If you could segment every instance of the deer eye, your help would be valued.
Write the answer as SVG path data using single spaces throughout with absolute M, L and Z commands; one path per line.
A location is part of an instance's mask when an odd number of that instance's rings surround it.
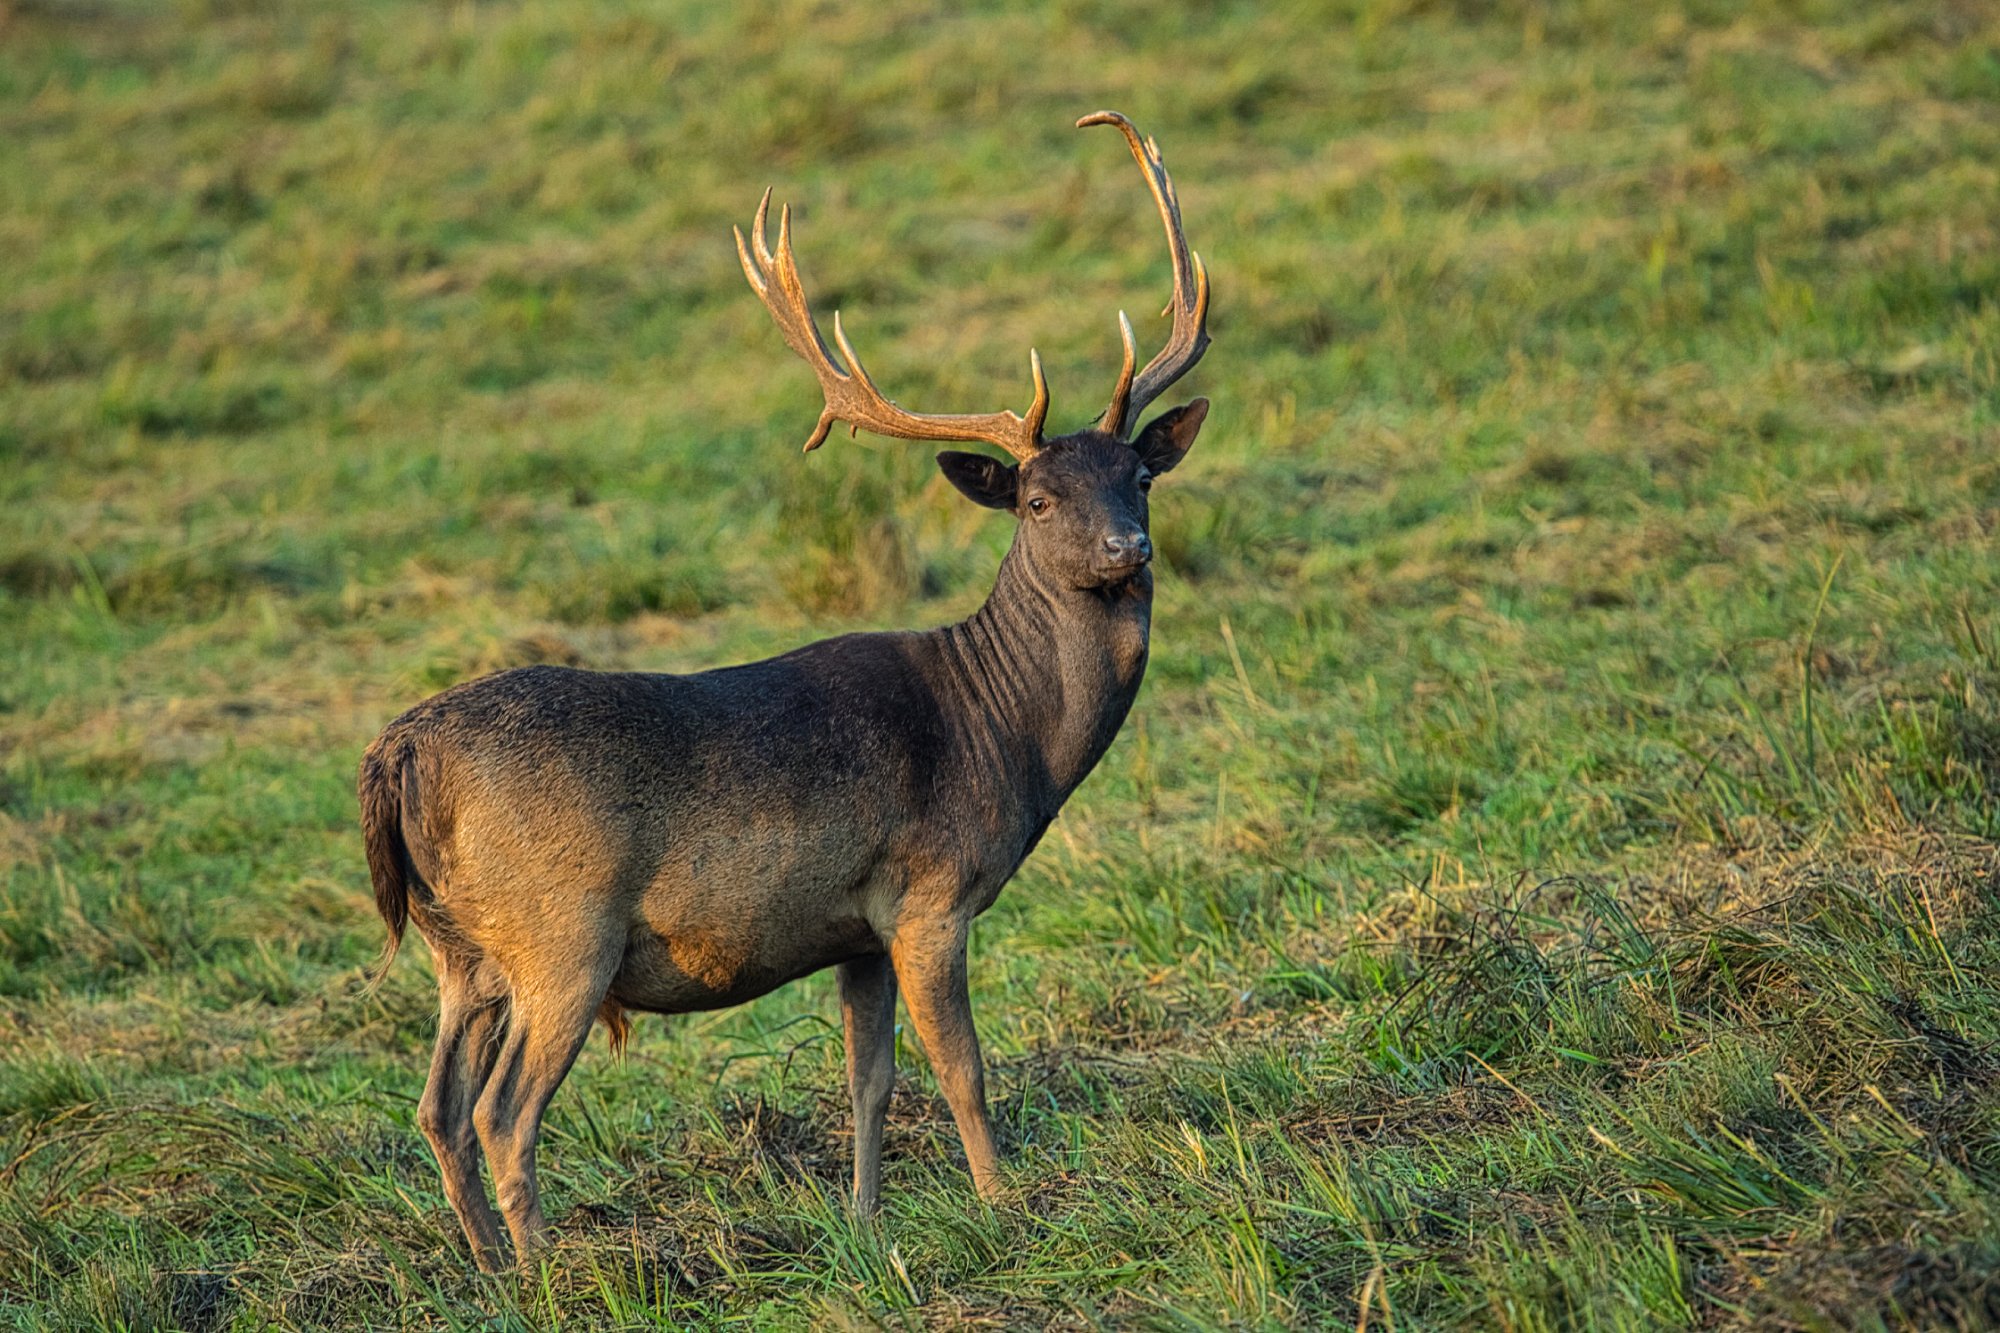
M 1047 497 L 1038 495 L 1029 499 L 1028 506 L 1031 512 L 1037 515 L 1043 514 L 1050 508 L 1051 502 Z
M 1137 482 L 1139 489 L 1143 492 L 1149 492 L 1153 483 L 1153 479 L 1151 475 L 1143 472 L 1138 478 Z

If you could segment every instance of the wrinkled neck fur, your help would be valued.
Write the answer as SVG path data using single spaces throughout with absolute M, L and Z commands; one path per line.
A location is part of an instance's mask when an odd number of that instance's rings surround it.
M 985 604 L 967 620 L 939 631 L 948 668 L 969 706 L 967 740 L 976 763 L 996 763 L 1020 777 L 1039 779 L 1053 811 L 1094 768 L 1122 724 L 1142 681 L 1148 654 L 1152 581 L 1149 569 L 1115 587 L 1083 589 L 1061 586 L 1033 566 L 1017 536 Z

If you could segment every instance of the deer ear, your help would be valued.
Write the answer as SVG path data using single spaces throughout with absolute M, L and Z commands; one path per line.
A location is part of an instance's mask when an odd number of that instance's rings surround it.
M 957 490 L 977 504 L 994 509 L 1011 510 L 1016 505 L 1018 466 L 1003 463 L 987 455 L 947 450 L 937 455 L 937 461 L 945 477 Z
M 1196 398 L 1187 404 L 1167 411 L 1148 423 L 1132 443 L 1147 471 L 1155 475 L 1165 473 L 1178 464 L 1193 444 L 1208 412 L 1209 402 L 1204 398 Z

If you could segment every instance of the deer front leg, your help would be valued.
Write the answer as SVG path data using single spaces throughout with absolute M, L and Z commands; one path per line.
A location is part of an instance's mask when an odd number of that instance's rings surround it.
M 899 924 L 892 947 L 894 969 L 916 1029 L 956 1121 L 977 1191 L 987 1202 L 997 1202 L 1002 1194 L 998 1160 L 992 1141 L 985 1098 L 983 1064 L 971 1013 L 966 974 L 967 923 L 947 917 Z
M 871 1217 L 879 1210 L 883 1124 L 895 1082 L 894 1047 L 894 1017 L 897 986 L 896 975 L 887 956 L 854 959 L 837 967 L 845 1039 L 848 1081 L 854 1119 L 854 1200 L 858 1214 Z

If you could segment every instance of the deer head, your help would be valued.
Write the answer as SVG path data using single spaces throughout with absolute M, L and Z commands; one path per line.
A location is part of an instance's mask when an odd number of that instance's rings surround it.
M 1025 416 L 1006 410 L 985 414 L 928 414 L 909 411 L 882 395 L 849 342 L 836 311 L 832 327 L 842 361 L 836 362 L 810 311 L 792 248 L 789 205 L 782 209 L 776 251 L 765 240 L 770 190 L 760 203 L 748 242 L 739 229 L 735 238 L 744 272 L 790 346 L 811 367 L 823 388 L 824 408 L 804 448 L 811 452 L 825 442 L 836 420 L 894 438 L 990 444 L 1013 456 L 1012 464 L 978 453 L 947 451 L 937 457 L 946 478 L 973 502 L 1014 513 L 1022 525 L 1017 545 L 1035 566 L 1074 587 L 1100 587 L 1132 580 L 1151 560 L 1147 496 L 1153 479 L 1174 467 L 1191 447 L 1208 411 L 1202 398 L 1159 415 L 1133 436 L 1133 423 L 1158 396 L 1195 366 L 1207 349 L 1208 274 L 1200 258 L 1187 244 L 1175 190 L 1157 146 L 1118 112 L 1102 111 L 1079 119 L 1078 128 L 1106 123 L 1120 129 L 1146 180 L 1164 224 L 1173 266 L 1172 328 L 1166 345 L 1139 371 L 1133 331 L 1123 311 L 1118 314 L 1124 361 L 1108 405 L 1095 426 L 1052 439 L 1042 437 L 1050 398 L 1039 355 L 1029 351 L 1034 396 Z

